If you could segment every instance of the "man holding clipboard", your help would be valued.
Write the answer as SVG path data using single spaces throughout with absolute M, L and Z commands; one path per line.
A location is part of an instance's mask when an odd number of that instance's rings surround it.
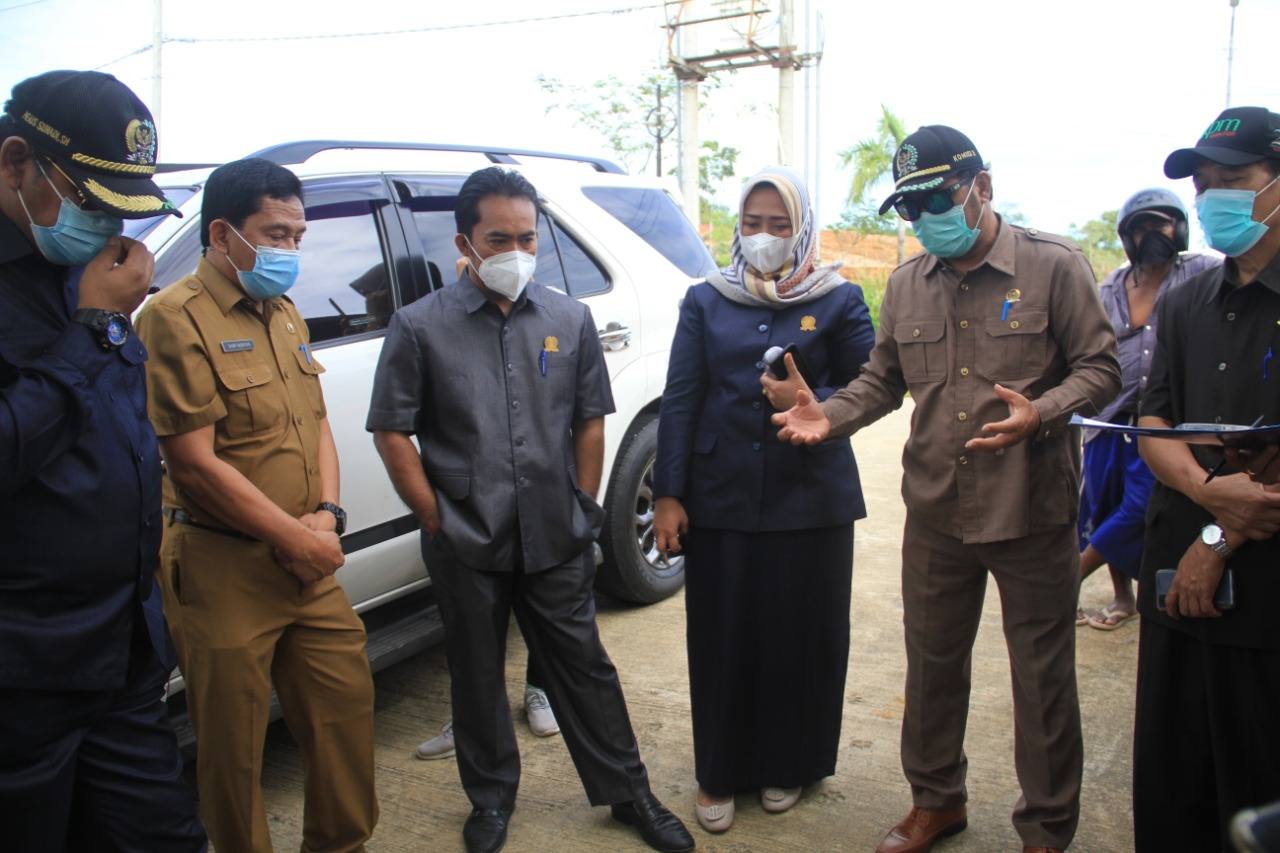
M 1276 463 L 1275 433 L 1261 430 L 1251 434 L 1223 432 L 1227 452 L 1195 443 L 1140 436 L 1140 452 L 1158 480 L 1149 508 L 1139 599 L 1141 626 L 1134 752 L 1135 850 L 1229 850 L 1228 824 L 1234 812 L 1280 798 L 1280 642 L 1276 610 L 1280 595 L 1280 464 Z M 1228 108 L 1211 124 L 1194 147 L 1173 152 L 1164 164 L 1168 178 L 1194 178 L 1198 216 L 1209 245 L 1227 255 L 1226 262 L 1169 292 L 1159 307 L 1157 344 L 1148 385 L 1140 406 L 1139 427 L 1169 427 L 1176 423 L 1280 425 L 1280 363 L 1271 362 L 1280 337 L 1280 114 L 1260 107 Z M 1156 572 L 1177 568 L 1160 611 L 1156 598 Z

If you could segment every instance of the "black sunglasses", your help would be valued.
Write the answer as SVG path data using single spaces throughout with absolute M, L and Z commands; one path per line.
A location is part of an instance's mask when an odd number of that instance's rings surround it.
M 895 210 L 902 219 L 909 222 L 917 221 L 924 212 L 936 215 L 945 213 L 955 207 L 954 195 L 956 190 L 971 185 L 976 176 L 967 181 L 962 180 L 950 185 L 925 193 L 915 193 L 902 196 L 893 205 Z

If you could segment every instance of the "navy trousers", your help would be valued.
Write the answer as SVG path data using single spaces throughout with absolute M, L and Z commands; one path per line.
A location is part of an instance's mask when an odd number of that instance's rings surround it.
M 208 846 L 192 791 L 182 776 L 182 761 L 162 696 L 168 672 L 157 657 L 146 631 L 139 626 L 133 640 L 127 683 L 117 691 L 55 691 L 0 689 L 0 824 L 5 850 L 15 853 L 106 853 L 198 853 Z

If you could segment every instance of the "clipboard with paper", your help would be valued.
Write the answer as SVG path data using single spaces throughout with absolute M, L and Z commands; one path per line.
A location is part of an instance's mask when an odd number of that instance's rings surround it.
M 1072 416 L 1069 425 L 1136 436 L 1176 440 L 1191 444 L 1246 449 L 1259 449 L 1272 445 L 1280 444 L 1280 424 L 1251 426 L 1231 424 L 1205 423 L 1183 423 L 1170 428 L 1147 427 L 1114 423 L 1083 417 L 1077 414 Z

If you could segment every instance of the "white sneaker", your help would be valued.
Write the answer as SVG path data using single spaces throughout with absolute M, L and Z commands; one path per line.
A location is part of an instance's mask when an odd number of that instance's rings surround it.
M 726 831 L 733 825 L 735 817 L 735 802 L 732 797 L 724 802 L 717 802 L 703 806 L 695 793 L 695 815 L 700 826 L 709 833 L 721 833 Z
M 530 729 L 537 737 L 548 737 L 559 733 L 560 729 L 545 693 L 542 689 L 526 684 L 524 703 L 524 709 Z
M 785 812 L 794 806 L 800 797 L 802 789 L 799 787 L 789 788 L 765 787 L 760 791 L 762 807 L 765 811 L 773 813 Z
M 445 759 L 455 755 L 455 747 L 452 720 L 448 720 L 443 726 L 439 735 L 422 743 L 415 749 L 416 758 L 427 760 Z

